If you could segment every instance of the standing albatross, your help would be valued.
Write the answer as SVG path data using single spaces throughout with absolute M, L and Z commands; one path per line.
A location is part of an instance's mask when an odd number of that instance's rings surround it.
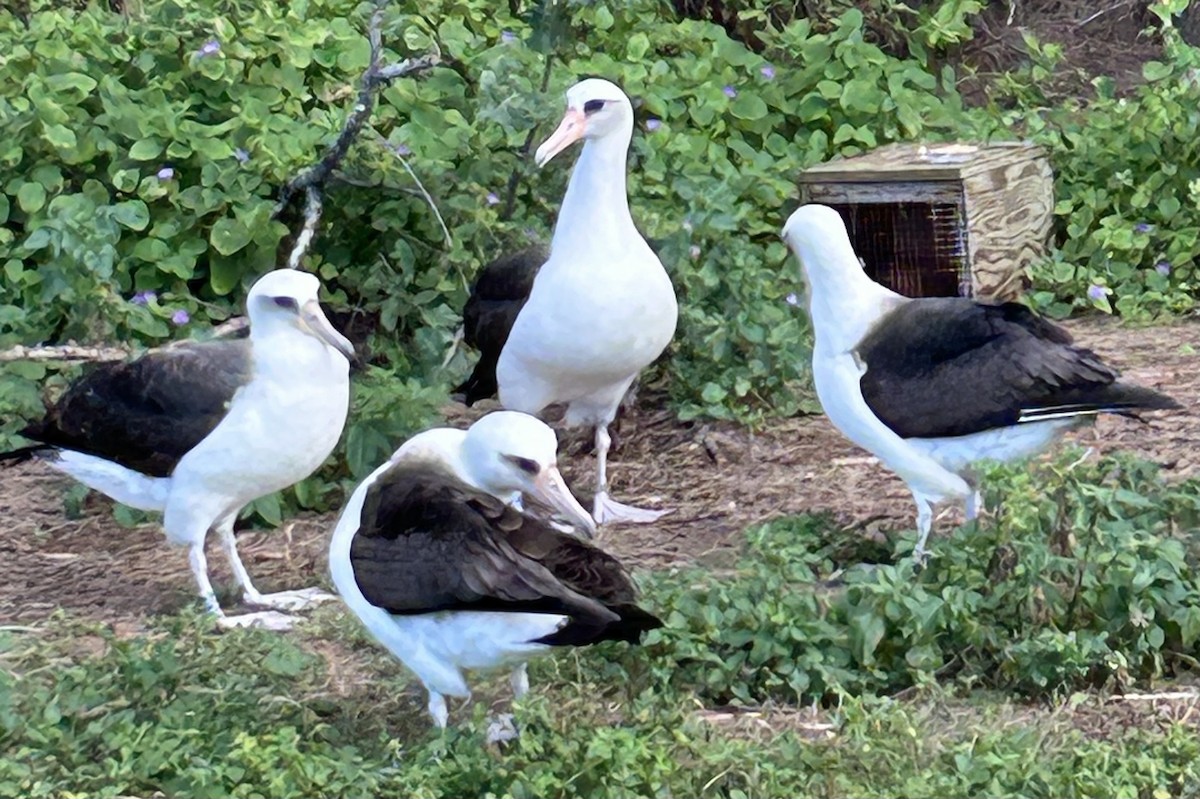
M 964 501 L 968 520 L 977 516 L 980 501 L 970 465 L 982 459 L 1005 461 L 1028 457 L 1046 449 L 1068 430 L 1090 422 L 1101 412 L 1130 416 L 1139 410 L 1179 408 L 1174 400 L 1154 390 L 1124 382 L 1091 351 L 1074 345 L 1069 333 L 1017 303 L 988 304 L 964 298 L 907 298 L 873 282 L 865 273 L 853 249 L 840 214 L 825 205 L 805 205 L 791 215 L 781 233 L 800 262 L 806 290 L 806 303 L 814 331 L 813 378 L 820 403 L 832 422 L 850 440 L 873 453 L 908 484 L 918 508 L 918 539 L 913 556 L 922 559 L 932 524 L 933 504 L 945 500 Z
M 557 130 L 538 148 L 535 159 L 539 168 L 578 139 L 584 141 L 558 216 L 547 260 L 537 270 L 527 297 L 516 308 L 515 322 L 497 338 L 499 352 L 485 351 L 480 356 L 486 367 L 495 358 L 495 381 L 502 407 L 536 415 L 552 404 L 566 403 L 566 424 L 594 426 L 597 463 L 597 488 L 592 511 L 596 522 L 651 522 L 666 512 L 634 508 L 612 500 L 607 490 L 607 458 L 611 442 L 608 429 L 626 392 L 639 373 L 662 353 L 676 332 L 677 306 L 674 289 L 660 261 L 632 222 L 626 191 L 626 161 L 634 120 L 631 102 L 617 86 L 606 80 L 588 78 L 567 91 L 567 111 Z M 486 375 L 473 376 L 472 386 L 488 386 Z M 533 271 L 518 265 L 510 270 L 519 277 Z
M 339 519 L 330 545 L 330 569 L 339 594 L 375 638 L 419 677 L 429 694 L 428 708 L 436 726 L 445 727 L 449 716 L 445 696 L 470 697 L 463 670 L 513 668 L 511 683 L 517 697 L 528 691 L 525 662 L 556 647 L 588 645 L 611 639 L 637 643 L 645 631 L 661 626 L 660 620 L 637 606 L 635 587 L 617 560 L 581 538 L 595 529 L 592 519 L 567 488 L 556 466 L 557 443 L 553 430 L 532 416 L 500 410 L 481 418 L 466 431 L 440 428 L 414 436 L 355 489 Z M 550 508 L 578 523 L 571 535 L 513 506 L 518 495 L 530 504 Z
M 151 351 L 132 361 L 97 365 L 73 383 L 42 420 L 24 429 L 21 435 L 41 443 L 0 456 L 9 459 L 33 456 L 119 502 L 138 509 L 163 512 L 163 528 L 169 543 L 189 547 L 189 561 L 206 608 L 225 626 L 254 624 L 285 630 L 293 619 L 275 610 L 225 617 L 208 578 L 204 544 L 209 529 L 217 529 L 247 604 L 292 611 L 327 596 L 314 589 L 262 594 L 255 589 L 237 552 L 233 526 L 239 511 L 252 501 L 305 479 L 330 455 L 341 434 L 349 407 L 349 362 L 354 348 L 328 321 L 318 303 L 319 280 L 310 274 L 284 268 L 267 274 L 254 283 L 247 300 L 249 339 L 175 344 Z

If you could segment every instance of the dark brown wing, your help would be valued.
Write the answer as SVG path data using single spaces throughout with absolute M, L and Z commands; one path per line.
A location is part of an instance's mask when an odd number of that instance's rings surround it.
M 1017 303 L 985 304 L 962 298 L 932 298 L 907 301 L 881 319 L 855 350 L 868 369 L 860 382 L 865 400 L 874 413 L 901 437 L 933 438 L 964 435 L 1054 416 L 1130 412 L 1135 410 L 1179 407 L 1172 399 L 1150 389 L 1117 382 L 1117 373 L 1091 351 L 1074 345 L 1069 333 Z
M 49 409 L 45 417 L 22 430 L 21 435 L 46 445 L 95 455 L 156 478 L 169 476 L 182 456 L 209 434 L 224 417 L 234 393 L 251 378 L 252 363 L 249 339 L 180 343 L 151 351 L 132 361 L 98 364 L 79 377 Z
M 537 560 L 563 583 L 578 592 L 595 599 L 620 616 L 619 621 L 606 627 L 605 638 L 637 643 L 644 632 L 663 626 L 661 620 L 637 605 L 637 589 L 627 572 L 616 558 L 586 541 L 534 522 L 526 518 L 521 525 L 508 534 L 513 546 L 523 554 Z M 578 640 L 580 629 L 568 626 L 546 642 L 558 645 L 588 643 Z
M 599 603 L 570 589 L 542 565 L 516 551 L 507 540 L 508 531 L 521 525 L 520 514 L 497 500 L 449 477 L 401 464 L 380 475 L 365 499 L 359 530 L 351 545 L 351 560 L 360 589 L 369 601 L 396 614 L 459 610 L 561 613 L 607 619 L 616 618 Z
M 397 615 L 456 610 L 553 613 L 569 616 L 569 623 L 542 642 L 555 645 L 580 645 L 605 640 L 637 640 L 641 630 L 659 626 L 658 620 L 632 605 L 634 587 L 615 560 L 580 541 L 587 554 L 580 556 L 569 542 L 573 540 L 451 477 L 430 472 L 422 466 L 401 464 L 382 474 L 369 490 L 363 506 L 359 530 L 351 544 L 350 558 L 358 586 L 368 601 Z
M 518 315 L 528 298 L 537 274 L 548 257 L 548 249 L 539 245 L 499 258 L 486 265 L 479 273 L 463 311 L 464 342 L 480 351 L 480 357 L 468 379 L 453 391 L 463 394 L 466 405 L 494 396 L 497 392 L 496 369 L 499 357 Z

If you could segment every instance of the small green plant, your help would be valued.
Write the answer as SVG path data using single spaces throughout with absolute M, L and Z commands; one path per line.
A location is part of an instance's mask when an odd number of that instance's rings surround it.
M 934 542 L 932 563 L 917 574 L 910 559 L 849 541 L 826 520 L 810 517 L 775 521 L 750 532 L 747 552 L 732 575 L 690 570 L 655 577 L 648 593 L 651 606 L 666 608 L 666 628 L 651 635 L 652 681 L 694 691 L 715 703 L 805 702 L 866 693 L 888 693 L 943 676 L 1041 697 L 1069 687 L 1154 678 L 1194 663 L 1200 642 L 1200 484 L 1164 485 L 1152 464 L 1119 455 L 1079 464 L 1077 451 L 1033 468 L 999 466 L 986 476 L 987 498 L 996 520 L 966 526 Z M 897 545 L 898 554 L 908 553 L 913 541 L 906 534 Z

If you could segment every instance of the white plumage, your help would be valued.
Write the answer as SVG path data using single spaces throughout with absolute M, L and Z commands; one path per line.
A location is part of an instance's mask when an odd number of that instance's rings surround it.
M 85 432 L 42 436 L 50 451 L 45 462 L 116 500 L 144 510 L 163 512 L 163 530 L 169 543 L 189 547 L 189 560 L 206 607 L 226 625 L 255 623 L 279 629 L 289 626 L 291 617 L 271 611 L 226 618 L 219 606 L 208 577 L 204 543 L 209 529 L 218 530 L 247 603 L 284 610 L 295 609 L 327 596 L 313 589 L 265 595 L 255 589 L 237 552 L 233 526 L 241 509 L 256 499 L 296 483 L 314 472 L 332 451 L 342 432 L 349 406 L 349 359 L 354 347 L 330 326 L 317 301 L 319 282 L 312 274 L 280 269 L 264 276 L 253 285 L 246 302 L 250 323 L 249 342 L 222 342 L 176 345 L 152 351 L 135 362 L 110 366 L 110 375 L 85 375 L 84 393 L 107 387 L 115 399 L 109 407 L 90 405 L 87 414 L 131 414 L 121 429 L 122 440 L 88 440 L 87 431 L 106 420 L 69 419 Z M 165 442 L 151 438 L 151 423 L 160 427 L 177 424 L 181 435 L 204 436 L 175 462 L 168 476 L 152 476 L 122 464 L 121 450 L 144 453 Z M 211 395 L 216 424 L 205 434 L 207 418 L 196 418 L 197 396 Z M 57 408 L 55 423 L 62 429 L 73 407 Z M 114 450 L 106 457 L 79 450 L 94 447 Z M 117 401 L 133 390 L 138 401 L 121 406 Z M 148 379 L 146 386 L 129 388 L 130 380 Z M 175 457 L 165 451 L 157 462 Z M 219 408 L 224 395 L 226 412 Z
M 1124 383 L 1093 352 L 1074 346 L 1068 333 L 1015 303 L 989 304 L 962 298 L 908 299 L 870 280 L 854 252 L 840 214 L 827 206 L 805 205 L 792 214 L 781 233 L 801 263 L 814 339 L 812 370 L 817 395 L 829 419 L 849 439 L 875 455 L 908 484 L 918 508 L 919 539 L 913 554 L 923 558 L 935 503 L 948 500 L 964 502 L 970 519 L 979 511 L 979 499 L 970 468 L 979 460 L 1013 460 L 1039 453 L 1072 427 L 1089 422 L 1099 413 L 1131 414 L 1138 409 L 1178 407 L 1170 398 L 1152 390 Z
M 610 439 L 607 428 L 615 417 L 619 403 L 638 374 L 661 354 L 675 333 L 677 308 L 674 290 L 662 264 L 633 224 L 626 192 L 626 157 L 632 133 L 633 109 L 627 97 L 616 85 L 602 79 L 588 79 L 573 86 L 567 93 L 567 112 L 558 129 L 536 152 L 539 167 L 576 140 L 583 139 L 584 145 L 573 171 L 554 231 L 549 258 L 538 272 L 528 299 L 517 317 L 496 365 L 499 397 L 503 407 L 536 415 L 551 404 L 567 403 L 567 424 L 595 426 L 598 472 L 593 514 L 597 521 L 652 521 L 663 513 L 641 510 L 614 502 L 608 494 L 606 468 Z

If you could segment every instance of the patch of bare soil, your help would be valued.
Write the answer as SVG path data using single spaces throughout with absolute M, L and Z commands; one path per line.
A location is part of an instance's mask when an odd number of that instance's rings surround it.
M 782 515 L 826 511 L 844 525 L 889 532 L 914 527 L 914 505 L 903 483 L 842 437 L 823 416 L 780 420 L 758 433 L 730 424 L 678 423 L 667 410 L 643 405 L 621 423 L 621 446 L 610 456 L 612 492 L 620 501 L 673 510 L 656 524 L 610 528 L 600 541 L 635 568 L 660 568 L 696 561 L 713 564 L 732 557 L 748 525 Z M 128 530 L 114 523 L 108 500 L 93 494 L 76 520 L 64 516 L 62 492 L 71 482 L 39 464 L 25 464 L 0 470 L 0 516 L 6 521 L 0 535 L 0 620 L 26 622 L 44 619 L 60 607 L 77 616 L 135 626 L 148 615 L 173 611 L 194 600 L 195 590 L 183 550 L 169 548 L 155 523 Z M 1110 417 L 1073 436 L 1078 443 L 1105 451 L 1121 448 L 1161 463 L 1169 479 L 1195 475 L 1200 467 L 1200 354 L 1200 322 L 1140 329 L 1124 327 L 1106 318 L 1068 323 L 1078 340 L 1122 370 L 1128 379 L 1166 391 L 1186 406 L 1180 412 L 1154 414 L 1149 425 Z M 327 583 L 325 554 L 334 516 L 296 518 L 282 529 L 240 533 L 240 550 L 259 589 L 269 591 Z M 594 475 L 594 458 L 564 445 L 563 470 L 571 484 L 587 493 Z M 210 563 L 215 583 L 232 584 L 222 553 L 210 543 Z M 462 427 L 485 410 L 449 406 L 448 423 Z

